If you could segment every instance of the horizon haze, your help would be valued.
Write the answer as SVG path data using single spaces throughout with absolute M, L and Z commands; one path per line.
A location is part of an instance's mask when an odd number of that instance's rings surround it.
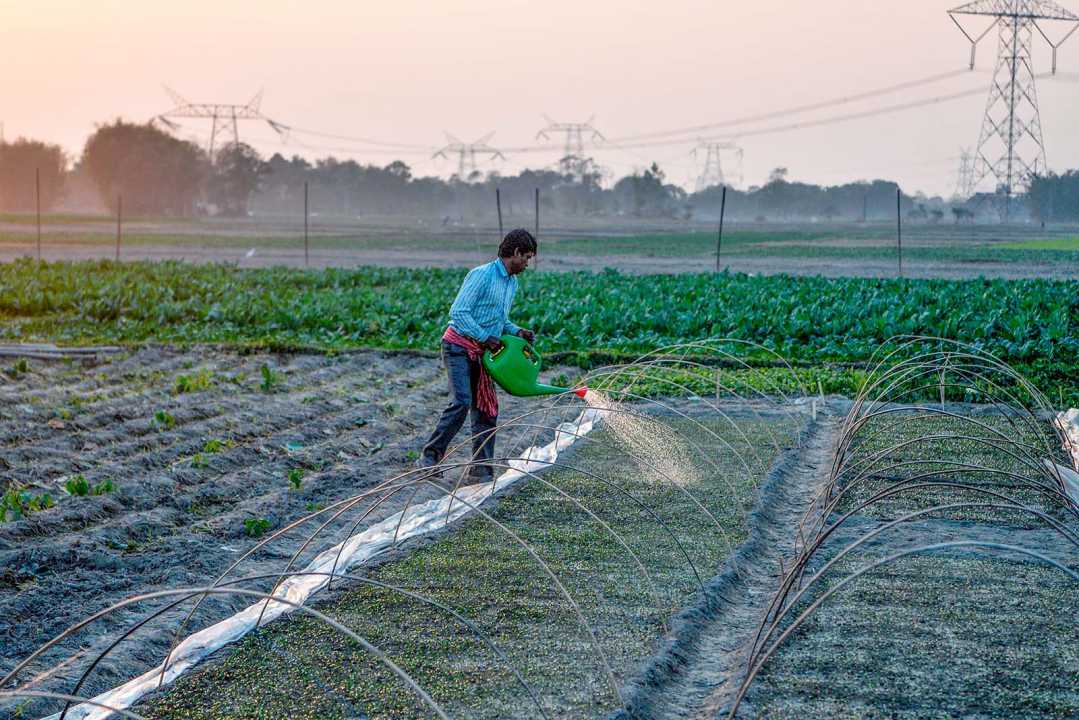
M 745 151 L 744 187 L 762 183 L 774 167 L 789 167 L 791 179 L 830 185 L 862 179 L 895 179 L 909 192 L 950 195 L 955 186 L 960 148 L 976 145 L 996 51 L 994 32 L 979 45 L 977 70 L 965 73 L 969 45 L 945 13 L 959 2 L 920 0 L 888 6 L 844 0 L 781 7 L 674 0 L 666 3 L 465 1 L 440 6 L 409 0 L 392 4 L 328 0 L 304 5 L 281 1 L 261 2 L 139 4 L 117 0 L 88 4 L 67 0 L 29 4 L 0 0 L 4 36 L 0 56 L 10 72 L 0 114 L 7 140 L 26 137 L 60 144 L 74 160 L 95 125 L 118 118 L 143 122 L 173 107 L 164 84 L 193 102 L 244 103 L 264 89 L 263 114 L 290 127 L 417 146 L 402 150 L 293 132 L 284 142 L 266 124 L 242 123 L 240 135 L 268 158 L 274 152 L 311 158 L 332 156 L 380 166 L 401 158 L 419 175 L 450 175 L 456 160 L 432 159 L 432 149 L 445 143 L 444 130 L 468 142 L 494 131 L 493 148 L 533 147 L 546 115 L 560 122 L 581 122 L 593 115 L 595 127 L 612 139 L 723 121 L 846 96 L 954 71 L 939 81 L 852 103 L 711 132 L 739 143 Z M 1055 172 L 1079 166 L 1079 135 L 1069 132 L 1079 107 L 1079 39 L 1073 38 L 1060 49 L 1060 77 L 1038 81 L 1048 163 Z M 594 153 L 598 162 L 618 176 L 657 162 L 671 181 L 691 188 L 704 158 L 690 156 L 694 138 L 688 133 L 683 143 L 637 148 L 611 143 Z M 761 130 L 969 91 L 963 98 L 834 124 L 758 134 Z M 552 164 L 560 154 L 561 138 L 551 135 L 551 152 L 505 152 L 507 160 L 480 166 L 505 173 Z M 177 134 L 207 144 L 210 122 L 184 120 Z M 1034 71 L 1049 71 L 1048 45 L 1039 39 Z

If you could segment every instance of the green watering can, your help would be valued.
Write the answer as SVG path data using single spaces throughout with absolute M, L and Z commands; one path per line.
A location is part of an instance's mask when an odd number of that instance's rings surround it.
M 512 395 L 524 397 L 569 393 L 571 389 L 542 384 L 537 381 L 541 366 L 541 358 L 532 345 L 521 337 L 506 334 L 501 336 L 502 348 L 496 352 L 485 351 L 482 357 L 482 362 L 485 368 L 498 385 Z M 587 389 L 583 387 L 572 391 L 581 398 L 585 397 Z

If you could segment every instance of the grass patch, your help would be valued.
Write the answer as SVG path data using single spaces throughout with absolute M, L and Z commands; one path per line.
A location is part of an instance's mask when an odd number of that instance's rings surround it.
M 1079 236 L 1031 240 L 1027 241 L 1005 243 L 997 246 L 1001 248 L 1023 250 L 1039 250 L 1066 251 L 1079 254 Z
M 650 257 L 714 257 L 717 241 L 717 232 L 693 232 L 689 233 L 670 233 L 640 234 L 621 236 L 597 236 L 566 239 L 545 240 L 541 250 L 552 253 L 571 253 L 593 255 L 630 255 Z M 791 241 L 804 242 L 826 237 L 824 232 L 780 231 L 728 230 L 724 233 L 723 242 L 724 253 L 729 248 L 733 251 L 749 248 L 759 244 Z

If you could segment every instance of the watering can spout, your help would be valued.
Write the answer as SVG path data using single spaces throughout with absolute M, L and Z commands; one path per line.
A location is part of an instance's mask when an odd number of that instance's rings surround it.
M 526 397 L 572 393 L 583 399 L 587 393 L 587 388 L 572 389 L 539 383 L 538 377 L 542 364 L 542 359 L 532 346 L 522 338 L 512 335 L 504 335 L 500 338 L 504 346 L 494 354 L 488 351 L 483 354 L 482 361 L 485 368 L 498 385 L 512 395 Z

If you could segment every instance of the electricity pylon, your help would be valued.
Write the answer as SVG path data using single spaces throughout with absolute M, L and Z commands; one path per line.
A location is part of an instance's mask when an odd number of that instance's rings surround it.
M 446 158 L 448 153 L 456 153 L 458 157 L 458 166 L 457 177 L 461 180 L 466 182 L 477 169 L 476 154 L 487 155 L 491 159 L 501 159 L 505 160 L 505 156 L 498 150 L 487 144 L 495 133 L 493 131 L 472 143 L 465 143 L 449 133 L 445 133 L 448 144 L 435 152 L 431 158 Z
M 286 125 L 277 122 L 263 115 L 260 110 L 262 91 L 258 93 L 246 104 L 191 103 L 166 85 L 165 89 L 175 104 L 174 108 L 153 118 L 151 122 L 158 121 L 173 130 L 180 128 L 175 119 L 188 118 L 211 119 L 211 131 L 208 152 L 212 162 L 216 148 L 240 142 L 239 120 L 255 120 L 265 122 L 282 137 L 286 137 L 289 129 Z M 218 136 L 226 135 L 230 137 L 229 141 L 218 144 Z
M 588 135 L 590 141 L 606 139 L 592 124 L 594 116 L 582 123 L 562 123 L 554 121 L 544 113 L 543 118 L 548 122 L 547 126 L 538 131 L 536 138 L 550 140 L 550 134 L 564 134 L 563 155 L 559 163 L 564 169 L 572 174 L 581 176 L 588 170 L 589 162 L 584 154 L 585 136 Z
M 975 165 L 974 156 L 970 149 L 965 148 L 961 150 L 959 166 L 955 191 L 953 197 L 958 200 L 969 200 L 974 194 L 976 185 L 975 178 Z
M 1079 17 L 1058 4 L 1047 0 L 977 0 L 949 10 L 949 15 L 971 44 L 970 68 L 974 68 L 976 46 L 995 27 L 998 31 L 998 58 L 988 98 L 974 161 L 974 187 L 991 175 L 995 178 L 998 193 L 1008 198 L 1028 184 L 1031 177 L 1047 170 L 1046 155 L 1031 56 L 1035 29 L 1052 49 L 1052 72 L 1056 72 L 1058 48 L 1079 28 Z M 992 17 L 992 23 L 978 35 L 971 35 L 957 16 Z M 1046 30 L 1050 22 L 1073 24 L 1071 28 L 1055 43 Z
M 701 140 L 690 153 L 696 158 L 702 151 L 705 155 L 704 166 L 696 181 L 695 192 L 700 192 L 710 187 L 724 186 L 727 182 L 723 169 L 722 156 L 723 151 L 732 152 L 737 159 L 737 185 L 741 186 L 742 182 L 744 152 L 741 147 L 731 142 L 708 142 Z

